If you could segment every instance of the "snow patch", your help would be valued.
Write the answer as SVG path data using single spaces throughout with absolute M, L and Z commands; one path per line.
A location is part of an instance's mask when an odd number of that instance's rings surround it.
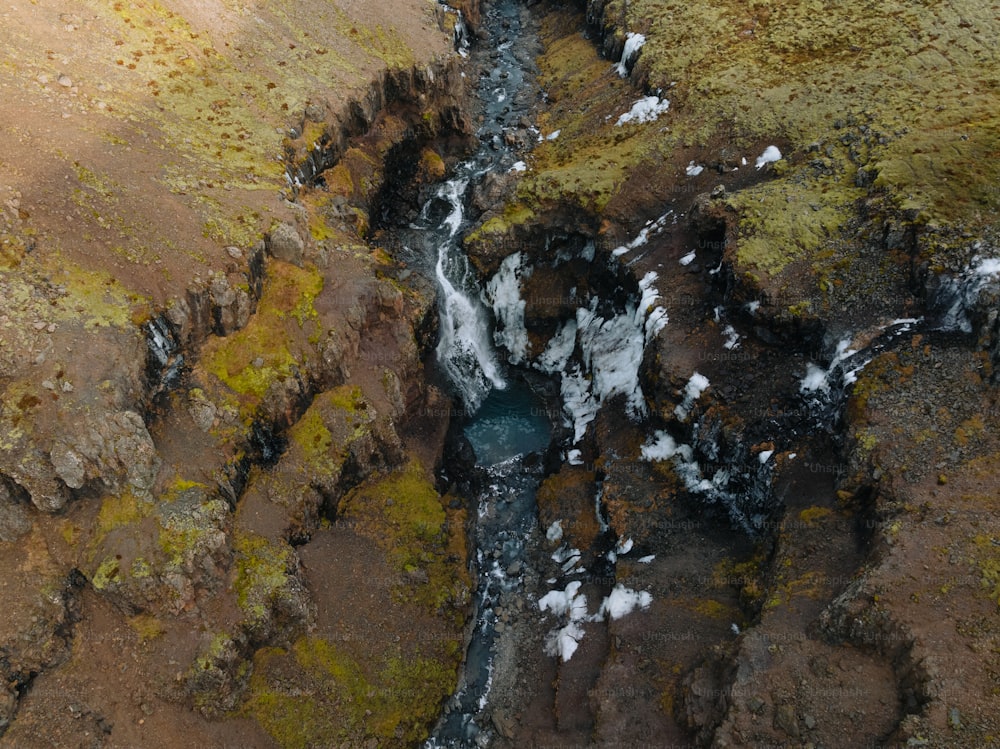
M 757 159 L 755 163 L 756 169 L 761 169 L 767 164 L 776 162 L 782 159 L 782 155 L 779 149 L 776 146 L 772 145 L 767 147 L 761 155 Z
M 648 608 L 652 602 L 652 595 L 645 591 L 636 591 L 618 584 L 604 600 L 601 605 L 598 615 L 607 615 L 613 620 L 620 619 L 635 610 Z
M 515 364 L 521 364 L 528 355 L 530 344 L 524 322 L 526 302 L 520 297 L 521 285 L 521 278 L 531 276 L 531 267 L 525 268 L 522 263 L 522 252 L 516 252 L 504 259 L 497 272 L 486 285 L 486 297 L 492 308 L 497 321 L 497 327 L 493 335 L 495 345 L 504 347 L 509 353 L 510 361 Z
M 695 260 L 697 255 L 695 250 L 692 250 L 679 259 L 679 263 L 683 266 L 687 266 Z
M 621 126 L 628 123 L 643 124 L 657 120 L 660 115 L 668 111 L 670 103 L 668 99 L 661 99 L 657 96 L 651 95 L 642 98 L 634 102 L 630 110 L 620 116 L 616 122 L 616 126 Z
M 697 164 L 692 160 L 686 168 L 686 175 L 690 177 L 694 177 L 700 175 L 704 170 L 704 166 Z
M 548 528 L 546 532 L 546 537 L 549 542 L 558 542 L 563 537 L 562 520 L 555 520 Z
M 675 407 L 675 413 L 680 420 L 686 420 L 694 404 L 700 397 L 704 390 L 708 388 L 710 384 L 708 378 L 695 371 L 684 388 L 684 400 Z
M 518 161 L 513 164 L 509 170 L 511 172 L 525 172 L 527 169 L 527 164 L 523 161 Z

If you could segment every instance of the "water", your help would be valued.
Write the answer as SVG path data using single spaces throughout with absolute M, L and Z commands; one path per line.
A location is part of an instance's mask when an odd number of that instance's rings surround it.
M 505 389 L 492 391 L 474 416 L 464 428 L 464 433 L 473 446 L 479 466 L 492 466 L 525 454 L 544 451 L 552 437 L 550 423 L 540 401 L 533 395 L 528 387 L 519 382 L 514 382 Z
M 478 134 L 481 145 L 473 156 L 458 166 L 450 180 L 440 185 L 406 238 L 423 251 L 423 264 L 437 282 L 440 325 L 436 361 L 465 407 L 468 420 L 463 430 L 474 448 L 482 491 L 471 503 L 476 515 L 474 534 L 477 578 L 473 623 L 459 682 L 426 747 L 474 747 L 488 735 L 485 715 L 493 676 L 497 618 L 496 610 L 502 596 L 518 591 L 524 584 L 519 572 L 528 538 L 537 526 L 536 491 L 542 477 L 541 461 L 532 455 L 545 449 L 551 440 L 551 427 L 544 408 L 528 387 L 504 368 L 494 345 L 495 322 L 474 272 L 462 251 L 461 240 L 475 217 L 467 216 L 468 191 L 489 173 L 509 170 L 517 160 L 502 136 L 526 112 L 525 74 L 518 59 L 517 38 L 520 33 L 520 5 L 512 0 L 499 0 L 485 8 L 485 25 L 493 35 L 486 74 L 480 77 L 478 92 L 484 108 L 484 123 Z

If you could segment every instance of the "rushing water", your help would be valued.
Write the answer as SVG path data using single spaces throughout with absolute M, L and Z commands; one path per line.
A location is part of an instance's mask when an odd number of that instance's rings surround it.
M 523 585 L 518 572 L 528 538 L 536 524 L 535 492 L 541 479 L 541 461 L 532 455 L 547 448 L 552 436 L 546 412 L 529 388 L 507 371 L 494 345 L 494 320 L 479 283 L 461 247 L 462 236 L 471 224 L 467 211 L 470 190 L 490 172 L 509 171 L 517 159 L 502 136 L 526 112 L 525 73 L 518 58 L 521 11 L 515 0 L 498 0 L 487 7 L 483 24 L 495 38 L 486 71 L 480 78 L 478 92 L 484 108 L 484 123 L 478 134 L 480 146 L 473 156 L 457 166 L 451 179 L 441 185 L 423 207 L 419 219 L 408 236 L 429 276 L 433 274 L 438 290 L 440 329 L 436 360 L 466 410 L 465 434 L 474 449 L 482 490 L 472 501 L 476 517 L 474 534 L 477 580 L 473 626 L 458 686 L 426 747 L 475 747 L 485 736 L 482 724 L 493 676 L 497 605 L 501 595 Z

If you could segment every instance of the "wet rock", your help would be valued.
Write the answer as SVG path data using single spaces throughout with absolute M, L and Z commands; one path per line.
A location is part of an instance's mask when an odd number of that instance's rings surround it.
M 271 255 L 277 259 L 301 266 L 303 258 L 304 246 L 303 240 L 296 228 L 288 223 L 281 223 L 274 227 L 268 236 L 268 249 Z

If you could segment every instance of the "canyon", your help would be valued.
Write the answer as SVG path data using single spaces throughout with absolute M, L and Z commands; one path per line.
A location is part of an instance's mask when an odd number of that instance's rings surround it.
M 996 741 L 1000 577 L 996 368 L 1000 354 L 995 5 L 970 1 L 936 7 L 896 1 L 865 9 L 817 3 L 677 3 L 670 0 L 235 3 L 41 1 L 0 11 L 3 64 L 0 147 L 0 669 L 0 746 L 25 747 L 992 746 Z

